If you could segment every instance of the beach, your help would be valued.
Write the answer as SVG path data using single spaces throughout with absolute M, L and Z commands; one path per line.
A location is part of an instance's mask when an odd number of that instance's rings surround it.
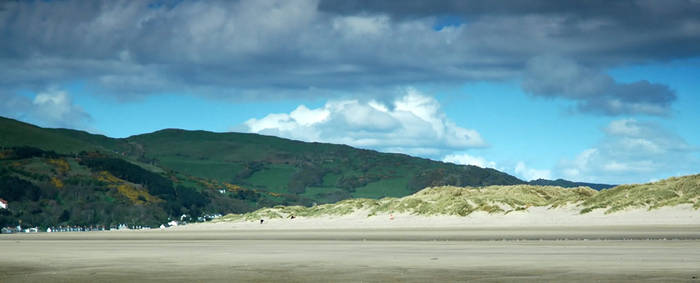
M 340 215 L 327 215 L 320 217 L 297 217 L 291 220 L 289 215 L 279 213 L 284 217 L 274 218 L 264 217 L 264 224 L 260 225 L 258 218 L 248 220 L 226 221 L 220 221 L 216 223 L 206 223 L 195 226 L 174 227 L 177 229 L 188 229 L 207 230 L 230 229 L 248 230 L 273 229 L 277 230 L 294 229 L 345 229 L 359 228 L 366 229 L 403 228 L 481 228 L 488 227 L 499 228 L 557 227 L 624 226 L 675 225 L 700 225 L 700 211 L 687 204 L 663 207 L 651 210 L 644 208 L 631 208 L 607 214 L 605 209 L 597 209 L 587 213 L 581 213 L 581 208 L 575 204 L 571 204 L 555 208 L 539 206 L 530 207 L 524 210 L 505 213 L 490 213 L 482 211 L 476 211 L 466 216 L 450 215 L 417 215 L 409 213 L 386 213 L 374 214 L 370 211 L 359 209 L 348 214 Z
M 415 220 L 412 225 L 374 227 L 325 225 L 339 219 L 325 218 L 321 219 L 279 219 L 264 222 L 209 223 L 150 230 L 65 233 L 14 234 L 0 236 L 0 277 L 2 282 L 91 282 L 95 281 L 262 282 L 426 282 L 475 281 L 479 282 L 568 281 L 695 281 L 700 274 L 700 225 L 678 224 L 545 226 L 507 225 L 474 226 L 454 225 L 419 226 Z M 451 223 L 439 217 L 433 217 L 433 223 Z M 383 222 L 400 220 L 400 215 L 392 220 L 375 220 Z M 306 220 L 317 225 L 304 224 Z

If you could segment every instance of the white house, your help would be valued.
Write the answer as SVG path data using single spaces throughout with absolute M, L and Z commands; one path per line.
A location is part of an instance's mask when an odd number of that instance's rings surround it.
M 8 205 L 8 202 L 3 199 L 0 199 L 0 209 L 7 209 Z

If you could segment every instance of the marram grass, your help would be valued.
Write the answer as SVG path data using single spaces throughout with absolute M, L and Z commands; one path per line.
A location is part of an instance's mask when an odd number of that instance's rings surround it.
M 606 213 L 610 213 L 626 209 L 632 207 L 644 207 L 650 209 L 654 209 L 666 206 L 674 206 L 682 204 L 692 204 L 695 209 L 700 208 L 700 174 L 681 177 L 675 177 L 647 184 L 622 185 L 611 189 L 602 191 L 594 196 L 586 200 L 582 204 L 584 213 L 596 209 L 606 209 Z
M 646 184 L 623 185 L 599 192 L 587 187 L 566 188 L 550 186 L 516 185 L 509 186 L 459 187 L 448 186 L 427 188 L 408 196 L 400 198 L 385 198 L 378 200 L 361 198 L 344 200 L 336 203 L 319 205 L 311 207 L 295 206 L 279 206 L 267 208 L 244 214 L 228 214 L 219 221 L 246 221 L 275 218 L 285 218 L 292 215 L 301 217 L 334 216 L 346 215 L 356 212 L 367 212 L 368 216 L 385 213 L 404 213 L 427 216 L 436 215 L 448 215 L 465 216 L 477 211 L 506 214 L 515 211 L 525 210 L 531 207 L 542 207 L 555 208 L 567 205 L 576 205 L 583 214 L 598 209 L 605 209 L 606 214 L 630 208 L 644 208 L 651 209 L 682 204 L 691 204 L 696 209 L 700 208 L 700 174 L 674 178 Z

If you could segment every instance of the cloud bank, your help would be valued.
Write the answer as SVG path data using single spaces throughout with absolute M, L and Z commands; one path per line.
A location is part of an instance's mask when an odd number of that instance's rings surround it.
M 315 141 L 346 144 L 353 146 L 391 152 L 397 152 L 427 156 L 437 156 L 448 151 L 487 146 L 485 142 L 477 131 L 461 127 L 452 122 L 440 109 L 439 103 L 433 98 L 425 95 L 414 89 L 407 89 L 404 95 L 397 98 L 388 105 L 373 100 L 365 102 L 357 100 L 331 100 L 321 107 L 310 109 L 302 104 L 289 113 L 274 113 L 259 119 L 251 119 L 243 123 L 249 132 L 272 135 L 307 141 Z
M 664 84 L 652 83 L 645 80 L 631 83 L 622 83 L 615 81 L 612 77 L 597 70 L 585 67 L 564 58 L 552 56 L 544 56 L 534 58 L 528 62 L 523 83 L 523 90 L 537 96 L 566 98 L 577 102 L 579 111 L 594 112 L 610 115 L 632 114 L 665 115 L 670 112 L 671 103 L 676 100 L 676 93 Z
M 173 92 L 236 99 L 271 99 L 303 96 L 314 90 L 327 90 L 312 93 L 329 96 L 341 92 L 361 93 L 365 90 L 428 83 L 457 85 L 472 81 L 526 80 L 524 88 L 535 95 L 563 98 L 577 102 L 581 111 L 611 115 L 631 114 L 666 115 L 676 96 L 667 85 L 642 81 L 628 84 L 616 82 L 604 74 L 606 68 L 696 57 L 700 54 L 700 4 L 696 1 L 617 1 L 614 6 L 607 1 L 588 1 L 576 4 L 553 1 L 379 1 L 302 0 L 296 1 L 90 1 L 2 1 L 0 12 L 0 65 L 0 87 L 13 91 L 20 89 L 41 90 L 47 86 L 76 81 L 86 82 L 92 92 L 132 99 L 155 93 Z M 548 67 L 569 68 L 562 80 L 585 79 L 568 89 L 557 82 L 536 80 L 559 74 Z M 541 60 L 547 55 L 555 55 L 561 61 Z M 454 20 L 448 25 L 441 24 L 446 16 Z

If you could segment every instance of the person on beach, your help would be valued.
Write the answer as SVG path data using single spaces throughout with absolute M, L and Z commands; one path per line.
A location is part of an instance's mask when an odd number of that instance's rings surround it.
M 260 224 L 263 224 L 264 220 L 262 219 L 260 219 Z

